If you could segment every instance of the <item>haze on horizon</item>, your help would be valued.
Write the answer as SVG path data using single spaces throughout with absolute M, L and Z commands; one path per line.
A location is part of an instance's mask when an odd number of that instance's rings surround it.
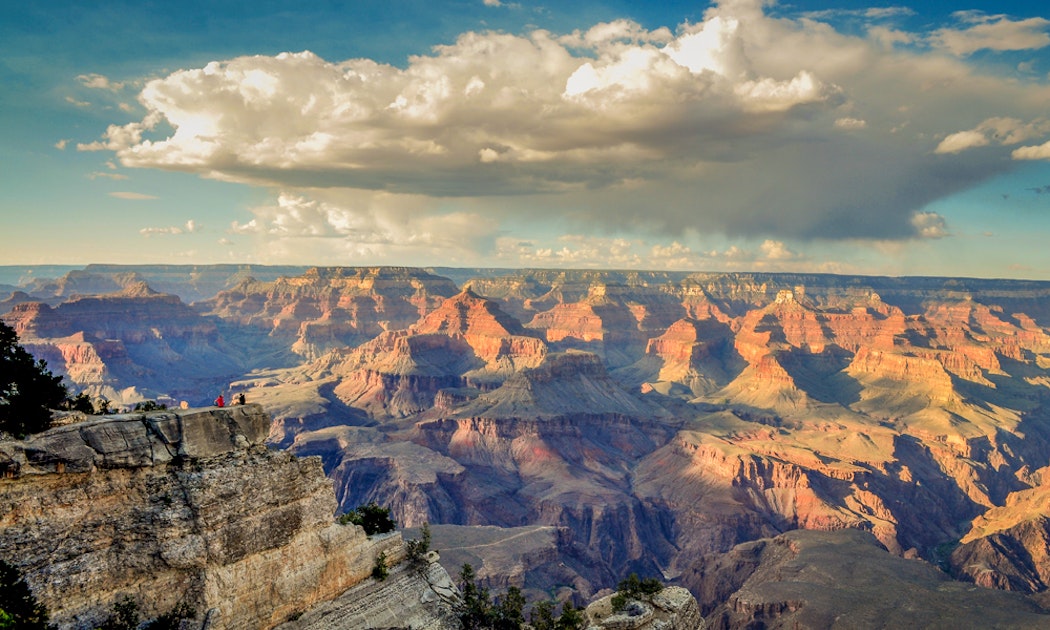
M 115 263 L 224 263 L 780 271 L 1050 279 L 1048 200 L 1050 196 L 1050 21 L 1028 2 L 979 2 L 878 6 L 854 1 L 781 3 L 746 0 L 700 3 L 579 2 L 568 8 L 536 2 L 472 1 L 363 3 L 348 12 L 322 4 L 292 11 L 278 3 L 203 2 L 148 8 L 121 0 L 99 9 L 61 0 L 22 4 L 0 27 L 2 138 L 0 265 Z

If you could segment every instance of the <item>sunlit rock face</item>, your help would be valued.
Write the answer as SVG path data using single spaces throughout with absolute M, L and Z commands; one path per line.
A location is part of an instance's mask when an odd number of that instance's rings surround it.
M 921 558 L 952 568 L 953 576 L 996 588 L 1045 592 L 1047 576 L 1038 549 L 1045 534 L 1036 499 L 1050 458 L 1050 283 L 961 279 L 589 271 L 455 271 L 455 281 L 420 270 L 330 269 L 264 283 L 247 282 L 200 306 L 245 370 L 230 381 L 273 413 L 270 442 L 302 455 L 320 455 L 342 510 L 373 500 L 391 506 L 399 523 L 553 528 L 563 568 L 549 563 L 486 578 L 493 584 L 571 584 L 581 593 L 596 593 L 633 571 L 676 581 L 699 596 L 707 587 L 707 562 L 739 545 L 796 530 L 863 530 L 897 558 Z M 73 337 L 67 363 L 94 378 L 136 353 Z M 5 317 L 57 326 L 45 309 L 18 300 Z M 136 375 L 131 370 L 111 377 L 124 388 L 136 386 Z
M 96 627 L 122 598 L 131 596 L 146 619 L 166 614 L 183 602 L 215 628 L 263 628 L 275 625 L 321 601 L 328 601 L 369 576 L 377 554 L 382 550 L 394 564 L 404 555 L 400 535 L 369 539 L 359 527 L 333 524 L 334 494 L 317 458 L 300 459 L 262 446 L 271 421 L 260 406 L 250 405 L 222 409 L 194 410 L 108 417 L 63 426 L 21 441 L 0 441 L 0 556 L 19 567 L 37 598 L 61 627 Z
M 203 317 L 175 296 L 155 292 L 143 282 L 130 284 L 117 293 L 74 297 L 53 307 L 43 302 L 24 302 L 16 305 L 2 317 L 18 334 L 21 343 L 36 356 L 47 361 L 49 369 L 62 376 L 77 390 L 104 397 L 115 403 L 131 403 L 164 395 L 204 403 L 215 384 L 226 382 L 244 369 L 242 363 L 221 334 L 215 320 Z
M 1028 308 L 1045 321 L 1038 297 L 1046 287 L 978 283 L 966 290 L 887 280 L 697 274 L 660 287 L 681 307 L 663 306 L 644 331 L 642 301 L 654 302 L 652 285 L 633 291 L 598 274 L 556 284 L 548 274 L 520 275 L 470 281 L 471 293 L 452 303 L 457 313 L 471 313 L 470 301 L 486 302 L 480 287 L 499 297 L 499 309 L 543 336 L 551 350 L 539 366 L 518 368 L 495 389 L 459 382 L 406 386 L 407 381 L 373 381 L 371 400 L 412 400 L 396 415 L 371 414 L 383 427 L 332 428 L 299 434 L 291 448 L 297 452 L 322 454 L 345 507 L 370 499 L 390 503 L 407 524 L 434 522 L 514 527 L 534 524 L 560 527 L 567 537 L 576 583 L 594 592 L 631 570 L 659 572 L 700 593 L 705 579 L 693 569 L 710 553 L 725 553 L 735 545 L 795 529 L 867 531 L 895 555 L 936 559 L 940 549 L 965 535 L 969 521 L 1035 483 L 1022 472 L 1046 466 L 1050 433 L 1040 411 L 1048 393 L 1046 332 L 1033 317 L 1011 308 Z M 414 374 L 464 356 L 481 365 L 477 350 L 463 339 L 460 351 L 452 348 L 469 318 L 437 317 L 438 325 L 417 325 L 346 352 L 368 354 L 371 365 L 410 366 Z M 346 391 L 360 376 L 330 374 L 338 391 Z M 426 355 L 424 338 L 457 330 Z M 626 340 L 611 355 L 608 339 Z M 365 403 L 343 397 L 342 402 L 370 410 Z M 465 364 L 443 371 L 465 373 Z
M 741 544 L 719 558 L 712 558 L 704 565 L 705 587 L 699 597 L 708 628 L 732 629 L 755 628 L 820 628 L 847 625 L 851 627 L 932 627 L 947 624 L 969 627 L 1041 628 L 1050 621 L 1050 613 L 1034 599 L 951 581 L 945 574 L 926 562 L 901 558 L 888 553 L 867 533 L 851 530 L 821 532 L 799 530 L 771 538 Z M 966 619 L 958 618 L 961 610 L 966 610 Z
M 986 587 L 1028 593 L 1044 593 L 1050 585 L 1050 482 L 1050 468 L 1043 468 L 1029 478 L 1038 485 L 1009 494 L 1003 505 L 990 509 L 974 520 L 970 530 L 963 538 L 959 547 L 953 550 L 949 559 L 954 572 Z
M 237 325 L 247 333 L 256 333 L 244 337 L 245 342 L 257 339 L 259 334 L 284 341 L 284 349 L 307 359 L 315 359 L 331 349 L 361 343 L 384 331 L 405 329 L 459 290 L 448 279 L 417 269 L 393 267 L 366 268 L 314 268 L 299 276 L 282 277 L 267 283 L 249 279 L 197 305 L 202 311 Z

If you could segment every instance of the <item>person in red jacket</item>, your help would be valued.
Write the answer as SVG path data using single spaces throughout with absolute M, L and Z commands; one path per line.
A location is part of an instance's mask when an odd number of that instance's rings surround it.
M 224 407 L 225 401 L 224 402 L 224 398 L 221 393 L 214 402 L 215 406 L 220 407 Z

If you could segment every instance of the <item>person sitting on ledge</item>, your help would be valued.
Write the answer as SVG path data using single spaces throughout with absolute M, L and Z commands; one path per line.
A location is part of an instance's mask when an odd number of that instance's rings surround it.
M 220 392 L 220 394 L 214 402 L 215 406 L 222 408 L 225 404 L 225 401 L 223 396 Z
M 243 392 L 238 395 L 237 400 L 237 404 L 240 405 L 246 405 L 246 400 L 245 395 Z

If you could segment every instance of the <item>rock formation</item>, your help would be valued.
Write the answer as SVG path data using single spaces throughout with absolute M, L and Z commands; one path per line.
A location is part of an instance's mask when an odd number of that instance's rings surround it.
M 585 611 L 591 628 L 597 628 L 601 630 L 699 630 L 706 627 L 696 600 L 688 590 L 680 587 L 667 587 L 652 597 L 650 601 L 632 601 L 624 611 L 613 611 L 611 602 L 614 595 L 605 596 L 588 605 Z
M 910 560 L 890 555 L 868 534 L 854 530 L 824 532 L 797 530 L 772 538 L 742 544 L 703 567 L 705 588 L 701 595 L 701 605 L 706 611 L 707 628 L 727 630 L 749 628 L 833 628 L 920 627 L 927 628 L 1041 628 L 1050 623 L 1050 612 L 1029 598 L 950 580 L 943 572 L 921 560 Z
M 973 521 L 970 531 L 961 539 L 961 545 L 951 553 L 950 562 L 956 573 L 986 587 L 1032 593 L 1045 592 L 1050 584 L 1050 487 L 1048 469 L 1037 472 L 1036 478 L 1044 482 L 1030 489 L 1018 491 L 1008 496 L 1004 505 L 990 509 Z
M 435 559 L 421 570 L 405 562 L 392 568 L 384 581 L 366 580 L 352 587 L 335 599 L 315 606 L 304 614 L 277 627 L 283 630 L 359 630 L 363 628 L 410 628 L 414 630 L 459 630 L 461 625 L 453 610 L 453 605 L 458 599 L 460 593 L 443 567 Z
M 333 523 L 334 494 L 317 458 L 300 459 L 267 449 L 262 443 L 269 430 L 269 418 L 257 404 L 229 408 L 162 412 L 101 418 L 56 428 L 23 441 L 0 441 L 0 556 L 20 569 L 37 597 L 61 627 L 93 627 L 106 616 L 114 602 L 129 596 L 147 618 L 167 613 L 181 603 L 188 604 L 210 628 L 267 628 L 296 616 L 317 603 L 330 600 L 369 577 L 378 552 L 395 564 L 405 554 L 399 533 L 368 538 L 358 526 Z
M 261 335 L 283 339 L 291 351 L 309 360 L 320 356 L 329 350 L 363 342 L 386 330 L 405 329 L 458 290 L 448 279 L 414 269 L 389 267 L 351 269 L 333 268 L 314 268 L 299 276 L 282 277 L 270 282 L 248 279 L 199 305 L 205 312 L 237 325 L 246 332 L 245 342 L 258 340 Z
M 40 274 L 32 274 L 37 277 L 25 285 L 25 290 L 37 298 L 49 301 L 55 298 L 67 298 L 78 294 L 82 295 L 118 292 L 130 283 L 145 282 L 160 292 L 177 296 L 187 304 L 210 298 L 248 278 L 254 278 L 260 281 L 272 281 L 279 277 L 300 275 L 308 269 L 303 266 L 279 266 L 235 264 L 197 265 L 133 265 L 91 264 L 83 269 L 75 269 L 67 271 L 58 277 L 49 277 L 51 270 L 45 267 Z
M 699 595 L 707 586 L 697 567 L 743 543 L 798 529 L 866 531 L 894 555 L 950 564 L 955 575 L 997 588 L 1046 593 L 1044 472 L 1050 461 L 1050 283 L 975 279 L 850 277 L 815 274 L 686 273 L 525 270 L 422 270 L 363 268 L 327 269 L 258 282 L 245 279 L 198 306 L 207 316 L 166 329 L 159 313 L 142 311 L 141 321 L 99 339 L 89 327 L 67 328 L 61 317 L 77 300 L 55 295 L 34 305 L 12 297 L 6 318 L 46 342 L 31 348 L 76 379 L 106 381 L 113 390 L 143 386 L 164 355 L 123 340 L 155 327 L 177 355 L 179 331 L 202 321 L 225 347 L 242 370 L 228 379 L 274 411 L 271 441 L 300 454 L 319 454 L 344 508 L 373 500 L 391 506 L 402 524 L 558 528 L 563 537 L 555 550 L 567 570 L 541 578 L 595 593 L 633 571 L 677 581 Z M 519 579 L 521 572 L 487 576 L 496 584 Z M 141 290 L 122 299 L 161 300 Z
M 216 387 L 242 371 L 242 365 L 220 334 L 215 321 L 202 317 L 175 296 L 157 293 L 142 282 L 128 284 L 120 293 L 76 297 L 53 307 L 41 302 L 24 302 L 16 305 L 2 318 L 18 332 L 21 343 L 36 356 L 45 360 L 55 374 L 65 376 L 74 388 L 94 396 L 103 396 L 116 403 L 130 403 L 160 396 L 178 399 L 188 397 L 199 403 L 210 400 Z

